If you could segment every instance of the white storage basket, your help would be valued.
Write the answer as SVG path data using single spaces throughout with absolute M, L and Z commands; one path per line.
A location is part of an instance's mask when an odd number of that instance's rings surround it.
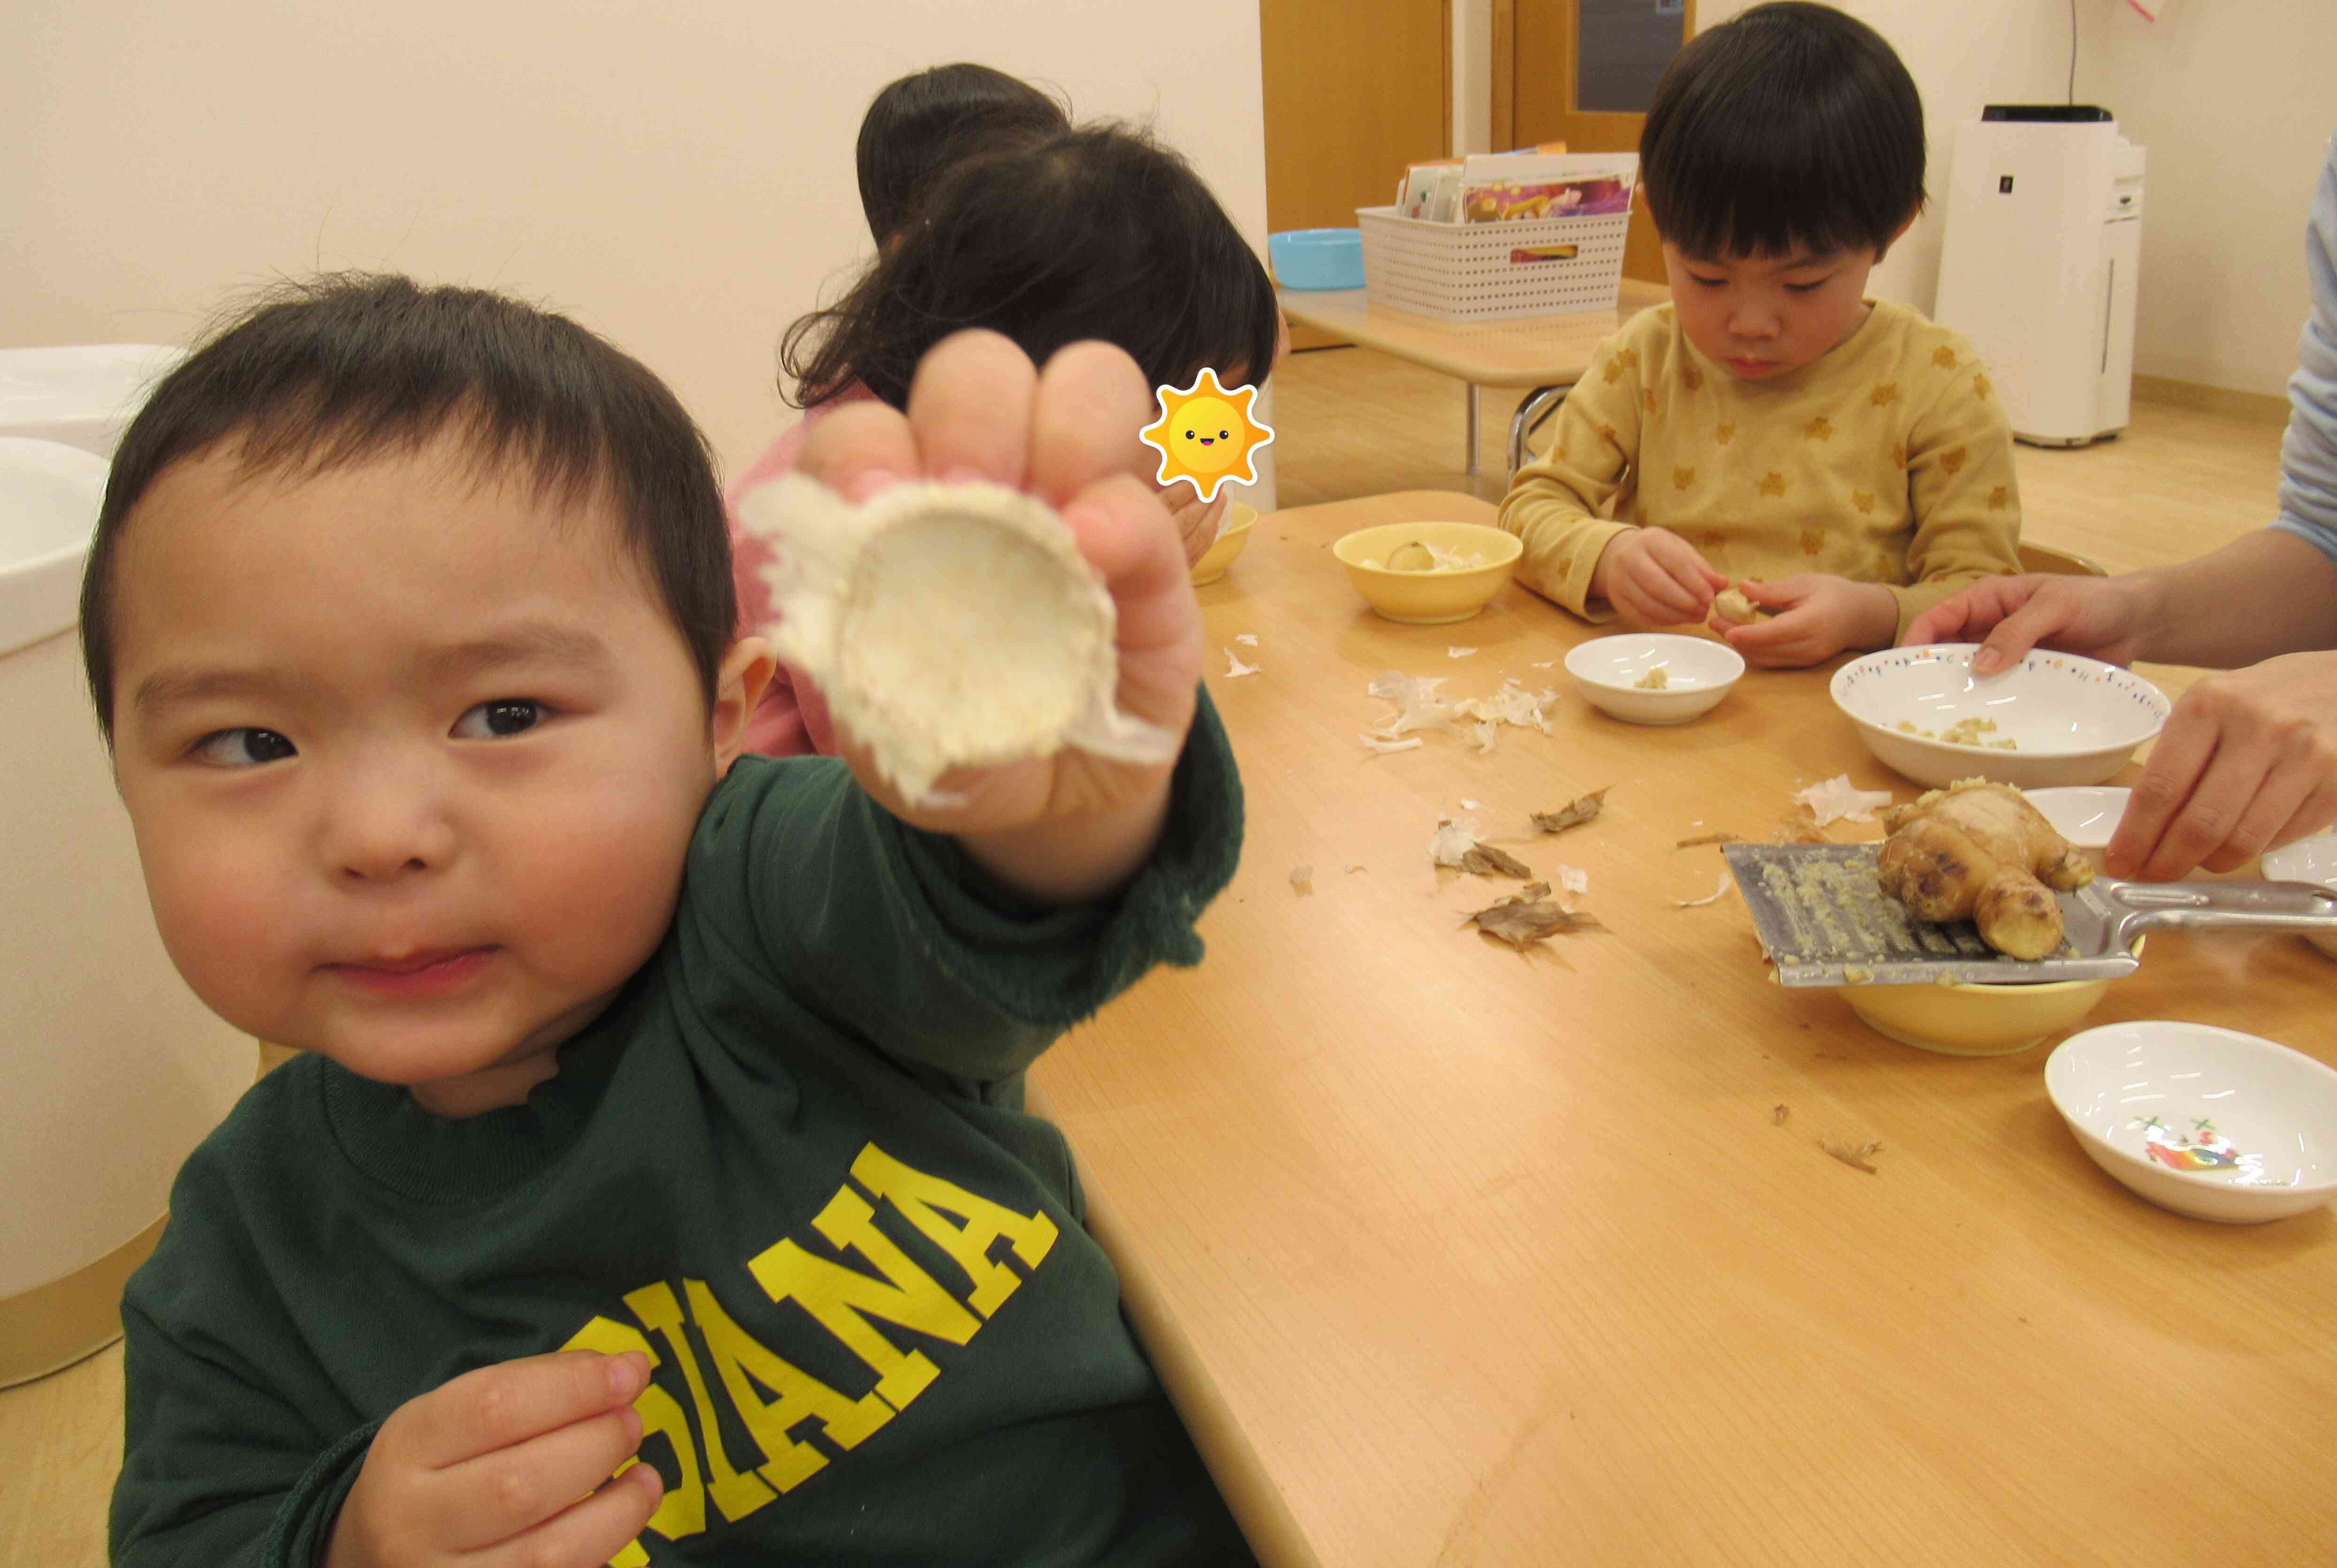
M 1452 321 L 1613 309 L 1617 304 L 1629 213 L 1453 224 L 1403 218 L 1394 207 L 1359 208 L 1367 299 L 1373 303 Z M 1549 256 L 1548 250 L 1571 247 L 1572 256 Z

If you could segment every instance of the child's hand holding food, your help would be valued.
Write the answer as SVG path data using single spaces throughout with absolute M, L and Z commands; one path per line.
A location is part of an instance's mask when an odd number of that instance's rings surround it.
M 1897 624 L 1897 600 L 1885 587 L 1814 573 L 1766 583 L 1747 579 L 1739 589 L 1755 608 L 1773 612 L 1769 618 L 1745 624 L 1715 612 L 1710 626 L 1751 664 L 1776 668 L 1797 668 L 1815 664 L 1841 652 L 1888 646 Z
M 1703 622 L 1709 614 L 1715 593 L 1729 585 L 1726 576 L 1714 570 L 1695 548 L 1677 534 L 1654 525 L 1628 528 L 1609 541 L 1593 570 L 1589 597 L 1606 600 L 1624 620 L 1639 626 L 1664 626 Z
M 1136 477 L 1138 434 L 1150 416 L 1153 395 L 1133 360 L 1117 347 L 1088 341 L 1061 349 L 1041 371 L 1007 338 L 969 330 L 932 349 L 915 375 L 905 416 L 876 403 L 844 407 L 819 424 L 805 448 L 803 471 L 856 505 L 905 481 L 986 482 L 1027 492 L 1056 509 L 1113 603 L 1118 711 L 1179 743 L 1190 726 L 1203 661 L 1201 623 L 1178 532 L 1153 488 Z M 969 856 L 1016 890 L 1048 903 L 1098 897 L 1123 882 L 1149 856 L 1166 816 L 1175 746 L 1157 760 L 1127 761 L 1070 747 L 1041 758 L 945 771 L 916 802 L 888 783 L 857 738 L 845 733 L 845 753 L 861 784 L 893 813 L 917 827 L 954 835 Z

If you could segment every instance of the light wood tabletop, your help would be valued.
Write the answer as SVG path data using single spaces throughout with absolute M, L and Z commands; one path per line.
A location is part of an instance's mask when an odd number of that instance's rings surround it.
M 2042 1047 L 1996 1060 L 1934 1056 L 1871 1034 L 1834 995 L 1772 985 L 1738 899 L 1678 908 L 1718 886 L 1719 851 L 1675 843 L 1710 831 L 1768 838 L 1798 787 L 1845 771 L 1860 787 L 1916 792 L 1870 758 L 1825 696 L 1827 671 L 1749 673 L 1709 716 L 1675 730 L 1627 727 L 1587 708 L 1557 662 L 1592 630 L 1512 584 L 1471 622 L 1416 628 L 1379 621 L 1354 593 L 1326 546 L 1353 527 L 1410 518 L 1491 521 L 1491 507 L 1458 494 L 1416 492 L 1268 514 L 1226 579 L 1202 591 L 1218 704 L 1241 760 L 1249 820 L 1241 873 L 1204 917 L 1205 964 L 1154 975 L 1042 1059 L 1033 1092 L 1071 1137 L 1141 1332 L 1264 1559 L 1273 1564 L 2117 1563 L 2205 1553 L 2229 1563 L 2337 1562 L 2337 1220 L 2327 1209 L 2264 1227 L 2219 1227 L 2147 1206 L 2089 1163 L 2045 1097 Z M 2141 974 L 2112 984 L 2088 1024 L 2166 1015 L 2241 1028 L 2337 1063 L 2336 968 L 2297 936 L 2154 936 Z M 1553 883 L 1562 864 L 1589 873 L 1583 906 L 1609 926 L 1520 955 L 1462 925 L 1517 885 L 1434 869 L 1425 847 L 1440 818 L 1466 816 Z M 1402 754 L 1368 756 L 1357 734 L 1387 715 L 1365 684 L 1382 669 L 1448 678 L 1448 695 L 1491 693 L 1506 675 L 1560 690 L 1553 736 L 1505 725 L 1491 754 L 1452 734 Z M 1528 817 L 1608 787 L 1604 815 L 1556 838 L 1533 835 Z M 1826 1137 L 1880 1143 L 1872 1175 L 1827 1156 Z M 1228 680 L 1224 648 L 1258 671 Z
M 1669 300 L 1670 291 L 1662 285 L 1625 279 L 1615 310 L 1449 322 L 1371 302 L 1364 290 L 1281 290 L 1278 299 L 1289 319 L 1456 377 L 1473 385 L 1504 387 L 1569 385 L 1580 377 L 1596 347 L 1641 310 Z
M 1583 374 L 1597 346 L 1640 311 L 1670 299 L 1670 290 L 1662 285 L 1624 279 L 1614 310 L 1451 322 L 1374 303 L 1364 290 L 1282 290 L 1278 297 L 1289 320 L 1457 377 L 1464 383 L 1466 474 L 1480 473 L 1480 387 L 1533 388 L 1512 421 L 1506 446 L 1508 473 L 1521 466 L 1530 428 Z

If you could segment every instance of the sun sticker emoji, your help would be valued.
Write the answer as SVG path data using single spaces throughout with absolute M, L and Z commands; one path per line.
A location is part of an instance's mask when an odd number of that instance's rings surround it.
M 1213 370 L 1204 368 L 1188 388 L 1162 386 L 1156 390 L 1163 411 L 1160 418 L 1140 433 L 1142 440 L 1162 455 L 1156 481 L 1165 486 L 1183 478 L 1193 481 L 1204 503 L 1213 502 L 1221 483 L 1253 485 L 1258 482 L 1251 454 L 1275 440 L 1274 429 L 1254 419 L 1249 412 L 1257 389 L 1246 385 L 1228 391 L 1219 384 Z

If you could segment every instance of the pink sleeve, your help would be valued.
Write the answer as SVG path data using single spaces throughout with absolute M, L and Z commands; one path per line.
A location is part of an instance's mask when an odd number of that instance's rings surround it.
M 856 383 L 833 399 L 806 411 L 804 417 L 782 434 L 733 481 L 725 495 L 738 611 L 737 636 L 759 632 L 775 622 L 776 615 L 762 569 L 771 556 L 768 543 L 742 528 L 738 507 L 738 499 L 754 487 L 794 470 L 811 426 L 842 403 L 871 400 L 873 396 Z M 824 699 L 800 672 L 781 663 L 747 726 L 747 749 L 761 755 L 835 754 L 833 728 Z

